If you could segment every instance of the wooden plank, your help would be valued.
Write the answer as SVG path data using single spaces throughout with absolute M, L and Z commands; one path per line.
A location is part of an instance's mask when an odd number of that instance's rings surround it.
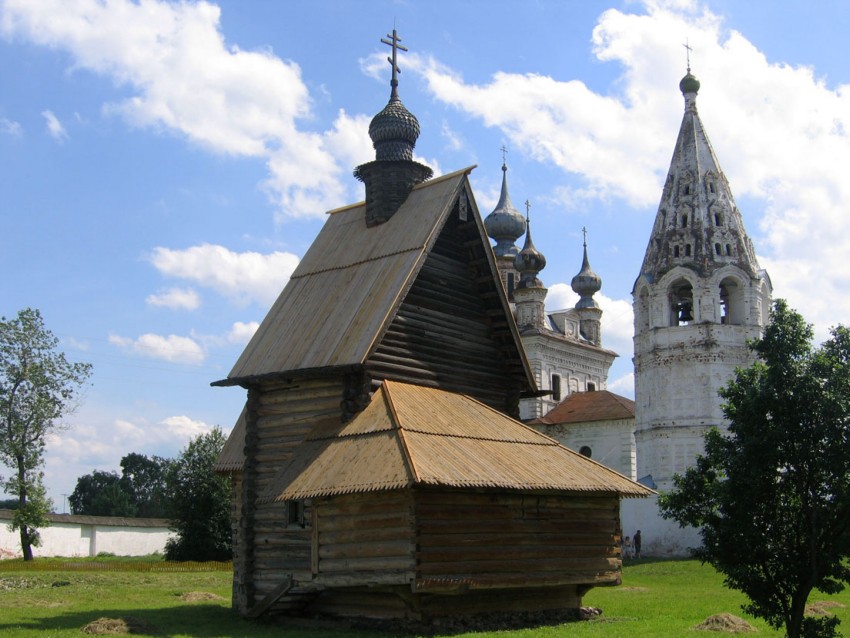
M 286 576 L 282 582 L 256 605 L 247 612 L 246 617 L 250 619 L 257 618 L 270 608 L 274 603 L 292 587 L 293 582 L 291 576 Z

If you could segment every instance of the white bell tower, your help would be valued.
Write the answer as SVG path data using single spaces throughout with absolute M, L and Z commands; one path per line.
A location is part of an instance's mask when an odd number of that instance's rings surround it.
M 703 435 L 711 426 L 725 427 L 718 391 L 732 378 L 736 367 L 749 365 L 753 358 L 746 341 L 760 336 L 768 318 L 771 300 L 771 283 L 765 271 L 760 270 L 741 216 L 696 110 L 696 96 L 701 84 L 689 71 L 679 84 L 685 99 L 685 111 L 648 247 L 633 290 L 635 326 L 636 448 L 638 478 L 662 491 L 672 488 L 672 475 L 683 472 L 703 450 Z

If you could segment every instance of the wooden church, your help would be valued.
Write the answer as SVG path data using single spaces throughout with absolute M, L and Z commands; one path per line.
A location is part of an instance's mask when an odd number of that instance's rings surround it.
M 352 617 L 428 619 L 444 615 L 579 608 L 582 595 L 593 586 L 619 584 L 621 575 L 619 501 L 622 496 L 646 496 L 651 491 L 516 421 L 520 398 L 537 392 L 484 227 L 471 190 L 466 169 L 431 180 L 431 169 L 411 160 L 420 125 L 398 98 L 396 56 L 399 40 L 393 30 L 392 83 L 390 102 L 372 121 L 369 129 L 377 159 L 357 168 L 354 175 L 365 183 L 366 201 L 333 212 L 227 378 L 214 384 L 247 388 L 247 403 L 216 465 L 233 479 L 234 605 L 246 618 L 269 614 L 323 614 Z

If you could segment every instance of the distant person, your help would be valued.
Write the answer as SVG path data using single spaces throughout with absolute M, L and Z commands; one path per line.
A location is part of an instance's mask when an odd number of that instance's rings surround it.
M 642 543 L 641 530 L 637 530 L 634 537 L 633 541 L 634 547 L 634 553 L 636 558 L 641 558 L 641 549 Z

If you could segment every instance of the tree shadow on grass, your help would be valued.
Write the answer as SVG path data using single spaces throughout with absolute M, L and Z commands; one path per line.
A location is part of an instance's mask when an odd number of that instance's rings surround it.
M 270 620 L 250 621 L 244 619 L 232 609 L 220 605 L 204 604 L 194 604 L 154 609 L 114 609 L 59 613 L 47 617 L 33 619 L 26 623 L 17 622 L 13 624 L 0 622 L 0 635 L 4 635 L 13 630 L 30 630 L 34 633 L 47 634 L 71 630 L 84 635 L 82 628 L 99 619 L 124 619 L 132 628 L 126 635 L 155 636 L 188 636 L 192 638 L 214 638 L 225 636 L 236 638 L 257 638 L 279 636 L 287 623 Z M 342 634 L 354 638 L 363 638 L 376 635 L 353 630 L 347 631 L 338 627 L 310 627 L 307 620 L 294 627 L 288 627 L 285 631 L 287 636 L 297 638 L 328 638 Z

